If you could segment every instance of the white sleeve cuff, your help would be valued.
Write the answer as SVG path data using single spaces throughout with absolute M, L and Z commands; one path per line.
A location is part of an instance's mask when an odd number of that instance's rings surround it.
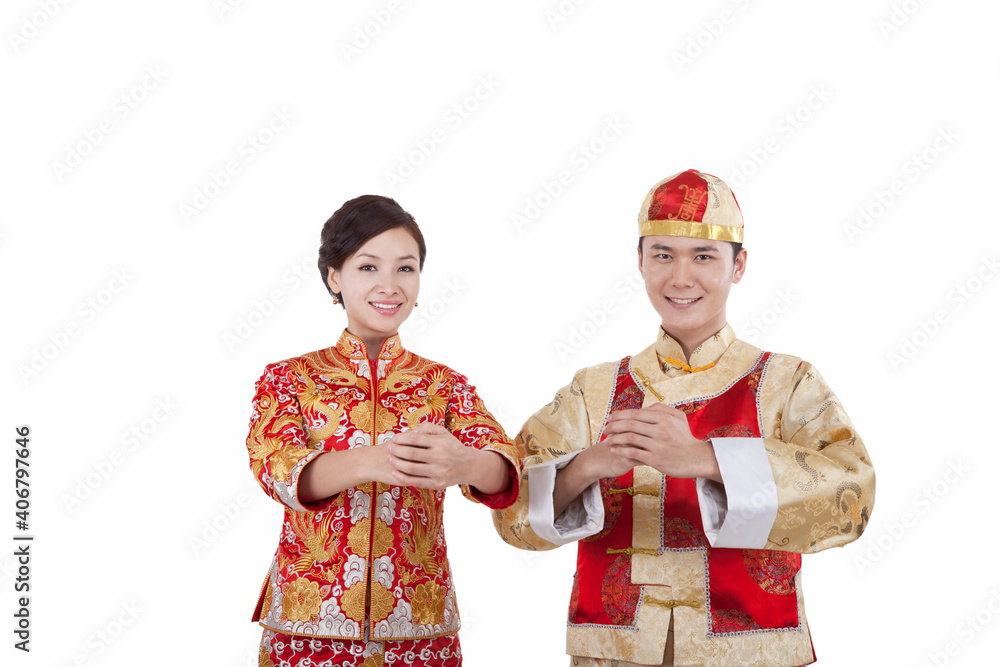
M 558 518 L 554 518 L 554 490 L 557 470 L 566 466 L 582 449 L 527 469 L 529 489 L 528 517 L 530 526 L 539 537 L 555 545 L 563 545 L 596 534 L 602 529 L 604 522 L 604 505 L 601 497 L 600 484 L 596 482 L 583 491 L 581 495 L 574 499 Z
M 711 438 L 724 484 L 701 478 L 697 478 L 697 488 L 704 530 L 711 546 L 715 548 L 764 548 L 777 515 L 778 504 L 777 490 L 762 438 Z

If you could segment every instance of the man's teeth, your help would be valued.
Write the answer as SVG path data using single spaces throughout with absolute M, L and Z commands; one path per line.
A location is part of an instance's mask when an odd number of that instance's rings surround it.
M 698 298 L 681 299 L 677 298 L 673 298 L 667 297 L 670 301 L 680 304 L 687 304 L 692 303 L 698 300 Z
M 387 304 L 371 303 L 371 305 L 377 308 L 382 309 L 393 309 L 399 306 L 399 304 Z

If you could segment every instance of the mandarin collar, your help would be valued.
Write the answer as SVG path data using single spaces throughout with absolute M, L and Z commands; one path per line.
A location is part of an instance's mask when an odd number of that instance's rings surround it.
M 693 351 L 690 359 L 686 361 L 684 353 L 679 343 L 665 332 L 661 326 L 655 347 L 656 353 L 662 370 L 667 373 L 671 368 L 693 373 L 714 365 L 736 339 L 733 329 L 727 324 L 724 328 L 706 340 Z
M 344 356 L 356 360 L 368 360 L 368 354 L 365 342 L 345 329 L 335 347 L 338 352 Z M 393 334 L 383 342 L 378 355 L 379 360 L 394 360 L 403 354 L 404 350 L 398 334 Z

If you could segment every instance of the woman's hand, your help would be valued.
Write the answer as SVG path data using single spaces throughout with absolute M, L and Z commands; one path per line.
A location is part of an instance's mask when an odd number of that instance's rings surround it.
M 393 469 L 394 484 L 421 488 L 442 489 L 458 484 L 469 484 L 487 495 L 500 492 L 508 487 L 507 463 L 499 454 L 466 446 L 444 427 L 436 424 L 422 423 L 412 430 L 394 435 L 389 443 L 389 463 Z
M 302 469 L 298 484 L 298 497 L 300 501 L 308 503 L 318 501 L 335 495 L 346 489 L 371 481 L 392 484 L 398 483 L 393 475 L 394 469 L 390 463 L 387 444 L 361 447 L 344 450 L 333 450 L 317 456 Z

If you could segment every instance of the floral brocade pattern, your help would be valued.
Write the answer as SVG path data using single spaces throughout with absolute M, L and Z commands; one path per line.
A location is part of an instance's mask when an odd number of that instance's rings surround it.
M 287 620 L 294 622 L 314 620 L 319 611 L 322 602 L 322 598 L 319 583 L 301 578 L 292 582 L 287 588 L 284 595 L 283 611 Z
M 687 415 L 691 415 L 705 407 L 710 402 L 707 400 L 695 401 L 682 403 L 675 406 L 675 408 Z
M 787 595 L 795 592 L 795 576 L 801 567 L 801 555 L 793 553 L 771 550 L 755 550 L 745 549 L 743 553 L 743 559 L 746 570 L 750 576 L 765 592 L 777 595 Z
M 388 641 L 358 641 L 301 637 L 264 630 L 259 653 L 259 667 L 460 667 L 462 663 L 461 647 L 457 635 L 428 639 Z
M 756 395 L 758 394 L 760 383 L 762 376 L 767 364 L 767 359 L 762 356 L 756 363 L 750 372 L 747 377 L 748 388 Z
M 697 527 L 692 522 L 676 517 L 668 517 L 663 520 L 663 547 L 669 549 L 703 548 L 707 548 L 709 545 L 704 532 Z
M 624 410 L 641 409 L 645 395 L 644 390 L 631 379 L 630 365 L 631 357 L 625 357 L 619 362 L 616 380 L 616 392 L 609 412 Z
M 617 557 L 606 571 L 601 588 L 601 598 L 605 611 L 612 621 L 613 625 L 624 626 L 632 624 L 638 604 L 641 587 L 631 583 L 631 557 L 626 554 L 622 554 Z
M 413 614 L 420 623 L 433 625 L 439 623 L 444 613 L 445 600 L 441 592 L 441 588 L 435 581 L 429 581 L 416 587 L 412 598 Z
M 749 615 L 741 611 L 730 609 L 712 610 L 712 631 L 717 634 L 725 634 L 743 632 L 760 629 L 758 624 L 751 619 Z
M 573 583 L 570 600 L 568 614 L 568 618 L 571 619 L 577 618 L 580 596 L 580 590 L 578 577 L 575 573 L 573 580 Z
M 604 524 L 602 530 L 596 534 L 585 538 L 581 541 L 596 541 L 601 539 L 610 533 L 616 524 L 624 506 L 625 495 L 620 493 L 608 493 L 613 488 L 618 488 L 617 478 L 601 478 L 599 482 L 602 500 L 604 504 Z
M 512 504 L 519 490 L 520 469 L 514 448 L 465 377 L 447 367 L 404 351 L 394 336 L 386 341 L 377 359 L 368 359 L 363 342 L 346 332 L 334 347 L 269 365 L 258 382 L 247 445 L 252 470 L 262 488 L 285 508 L 280 540 L 253 618 L 266 628 L 290 636 L 346 640 L 397 640 L 441 637 L 456 634 L 460 623 L 443 528 L 443 491 L 367 482 L 320 501 L 305 503 L 298 496 L 298 481 L 303 467 L 322 453 L 382 444 L 394 434 L 425 422 L 446 426 L 465 446 L 494 451 L 510 463 L 511 483 L 509 490 L 487 497 L 463 486 L 464 495 L 497 510 Z
M 734 437 L 741 437 L 750 438 L 756 436 L 755 432 L 750 428 L 744 425 L 736 424 L 729 424 L 717 428 L 708 433 L 702 440 L 708 440 L 713 438 Z

